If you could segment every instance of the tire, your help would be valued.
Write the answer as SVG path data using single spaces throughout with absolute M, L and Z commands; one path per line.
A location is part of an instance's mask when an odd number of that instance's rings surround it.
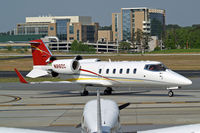
M 105 90 L 104 91 L 104 95 L 109 95 L 109 91 L 107 89 Z
M 104 91 L 104 95 L 111 95 L 112 94 L 112 90 L 108 89 L 105 89 Z
M 90 93 L 87 91 L 83 91 L 83 93 L 81 93 L 81 96 L 86 96 Z
M 169 97 L 173 97 L 174 95 L 173 91 L 169 91 L 168 94 Z

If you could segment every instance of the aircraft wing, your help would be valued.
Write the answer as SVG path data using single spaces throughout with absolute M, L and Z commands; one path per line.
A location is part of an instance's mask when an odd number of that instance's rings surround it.
M 62 83 L 64 84 L 69 83 L 73 83 L 69 81 L 49 81 L 35 82 L 29 82 L 25 80 L 25 79 L 17 69 L 16 68 L 14 69 L 21 83 L 28 84 L 45 84 L 58 83 Z
M 139 131 L 136 133 L 200 133 L 200 124 L 192 124 L 190 125 L 176 126 L 172 127 L 157 129 L 145 131 Z
M 25 129 L 15 128 L 1 127 L 0 128 L 0 132 L 3 133 L 57 133 L 55 132 L 45 131 L 37 130 Z
M 31 78 L 35 78 L 48 75 L 50 74 L 46 71 L 38 69 L 33 69 L 33 70 L 26 75 L 26 76 Z

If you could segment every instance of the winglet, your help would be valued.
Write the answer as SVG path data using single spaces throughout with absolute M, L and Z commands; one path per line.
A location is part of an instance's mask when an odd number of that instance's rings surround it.
M 14 69 L 21 83 L 23 83 L 28 84 L 28 83 L 17 69 L 16 68 Z

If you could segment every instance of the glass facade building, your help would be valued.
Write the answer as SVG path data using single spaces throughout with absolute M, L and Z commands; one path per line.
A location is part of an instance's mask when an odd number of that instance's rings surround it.
M 113 40 L 113 41 L 118 42 L 116 41 L 121 41 L 121 20 L 122 22 L 121 17 L 121 13 L 112 13 L 112 26 L 113 38 L 112 36 Z
M 70 34 L 74 34 L 74 25 L 73 24 L 69 26 L 69 32 Z
M 17 35 L 48 35 L 48 24 L 43 23 L 45 24 L 40 23 L 36 24 L 32 24 L 26 23 L 28 24 L 18 24 L 17 27 Z
M 121 28 L 122 34 L 122 40 L 127 41 L 125 40 L 131 41 L 133 40 L 135 33 L 139 29 L 143 32 L 151 35 L 152 36 L 156 36 L 160 38 L 163 32 L 165 24 L 165 10 L 157 9 L 149 9 L 145 7 L 141 7 L 143 8 L 123 8 L 121 9 L 122 23 L 122 30 Z
M 115 32 L 118 32 L 119 28 L 118 30 L 118 16 L 119 15 L 115 14 Z
M 85 37 L 82 37 L 82 40 L 85 42 L 89 41 L 90 42 L 95 42 L 95 35 L 94 37 L 95 31 L 95 26 L 91 25 L 82 25 L 82 35 L 85 35 Z
M 78 40 L 82 41 L 82 30 L 79 26 L 80 30 L 79 28 L 80 31 L 75 30 L 74 24 L 79 23 L 82 25 L 92 25 L 92 20 L 90 16 L 41 16 L 37 17 L 26 17 L 26 23 L 21 24 L 17 24 L 17 25 L 16 35 L 35 35 L 52 36 L 56 36 L 60 39 L 58 40 L 74 40 L 74 34 L 77 34 L 78 38 Z M 88 31 L 92 33 L 94 33 L 89 29 Z M 67 25 L 70 24 L 70 26 Z
M 131 40 L 131 31 L 132 33 L 131 25 L 132 21 L 131 20 L 131 10 L 122 10 L 122 30 L 123 28 L 122 33 L 123 39 L 121 40 Z
M 154 13 L 150 13 L 151 27 L 151 35 L 154 36 L 158 36 L 160 38 L 164 30 L 164 29 L 163 25 L 165 25 L 164 20 L 165 20 L 165 16 L 162 14 Z
M 63 19 L 61 20 L 56 20 L 56 33 L 57 37 L 61 40 L 67 40 L 67 23 L 70 22 L 70 19 Z

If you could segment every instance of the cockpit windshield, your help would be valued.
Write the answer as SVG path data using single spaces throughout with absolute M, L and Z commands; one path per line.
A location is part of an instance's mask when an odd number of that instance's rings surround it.
M 164 71 L 168 68 L 163 64 L 149 64 L 144 66 L 146 67 L 144 69 L 152 71 Z

